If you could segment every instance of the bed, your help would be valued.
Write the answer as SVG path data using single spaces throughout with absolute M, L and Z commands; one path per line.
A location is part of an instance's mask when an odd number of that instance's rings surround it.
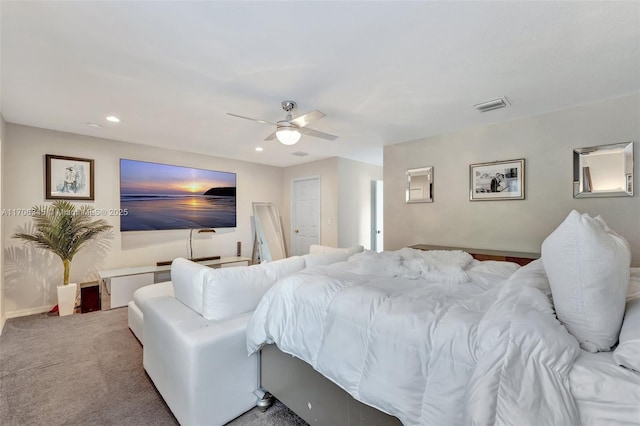
M 247 329 L 249 353 L 262 350 L 262 385 L 311 424 L 377 425 L 388 424 L 420 425 L 427 424 L 638 424 L 640 420 L 640 373 L 619 367 L 611 352 L 586 353 L 579 342 L 555 316 L 550 287 L 540 259 L 522 268 L 514 262 L 478 261 L 462 251 L 421 252 L 407 249 L 378 255 L 370 252 L 352 256 L 348 262 L 310 268 L 276 283 L 259 304 Z

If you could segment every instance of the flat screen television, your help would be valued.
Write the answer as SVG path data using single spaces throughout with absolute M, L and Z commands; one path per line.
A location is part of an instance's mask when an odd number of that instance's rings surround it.
M 120 217 L 121 231 L 165 230 L 209 228 L 227 228 L 236 227 L 236 174 L 232 173 L 126 159 L 120 159 Z

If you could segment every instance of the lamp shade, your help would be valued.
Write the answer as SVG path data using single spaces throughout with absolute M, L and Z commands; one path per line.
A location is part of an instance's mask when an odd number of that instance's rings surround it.
M 279 128 L 276 132 L 276 136 L 279 141 L 283 144 L 288 145 L 294 145 L 299 141 L 301 137 L 301 133 L 293 128 L 289 128 L 285 127 L 283 128 Z

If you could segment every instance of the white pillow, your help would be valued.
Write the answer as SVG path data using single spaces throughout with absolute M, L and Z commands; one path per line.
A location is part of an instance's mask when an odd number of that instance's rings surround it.
M 211 320 L 221 320 L 254 310 L 264 294 L 272 285 L 276 281 L 275 274 L 267 273 L 266 269 L 262 264 L 244 267 L 212 269 L 204 275 L 204 284 L 202 317 Z
M 301 256 L 292 256 L 292 257 L 280 259 L 272 262 L 266 262 L 261 264 L 264 269 L 275 281 L 299 271 L 305 268 L 305 259 Z
M 347 261 L 350 255 L 346 251 L 337 252 L 324 254 L 307 254 L 302 256 L 304 259 L 306 268 L 316 266 L 329 265 L 334 263 Z
M 349 256 L 363 251 L 364 250 L 363 246 L 359 245 L 346 248 L 338 248 L 327 246 L 312 244 L 309 249 L 309 254 L 313 255 L 320 254 L 347 253 Z
M 542 245 L 542 261 L 549 280 L 557 317 L 577 340 L 582 348 L 590 352 L 607 351 L 616 343 L 624 315 L 626 297 L 629 284 L 631 255 L 628 243 L 623 238 L 607 227 L 601 217 L 592 218 L 586 214 L 581 214 L 573 210 L 559 227 L 545 239 Z
M 619 343 L 613 354 L 614 359 L 617 364 L 636 371 L 640 372 L 640 297 L 629 301 L 626 305 L 626 311 L 622 327 L 619 338 Z
M 513 282 L 517 281 L 519 285 L 523 286 L 536 288 L 544 293 L 547 297 L 551 296 L 551 291 L 549 281 L 541 259 L 536 259 L 528 264 L 519 268 L 509 276 L 508 281 Z M 509 265 L 514 265 L 510 262 L 496 262 L 494 263 Z
M 640 298 L 640 268 L 630 268 L 630 280 L 629 287 L 627 295 L 627 302 L 633 299 Z
M 171 278 L 175 295 L 175 298 L 197 313 L 202 315 L 203 303 L 203 288 L 204 276 L 207 271 L 212 269 L 208 267 L 183 258 L 175 258 L 171 265 Z
M 364 249 L 365 248 L 361 245 L 358 245 L 354 246 L 346 248 L 347 253 L 350 255 L 351 255 L 362 252 Z

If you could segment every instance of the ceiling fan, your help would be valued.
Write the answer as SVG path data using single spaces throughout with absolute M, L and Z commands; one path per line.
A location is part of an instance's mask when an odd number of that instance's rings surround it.
M 226 114 L 236 117 L 271 125 L 276 126 L 276 130 L 271 134 L 265 138 L 265 141 L 272 140 L 276 138 L 282 143 L 286 145 L 293 145 L 298 142 L 303 134 L 333 141 L 337 139 L 337 136 L 322 132 L 306 127 L 309 124 L 326 116 L 325 114 L 317 110 L 308 113 L 292 119 L 292 112 L 297 106 L 295 101 L 286 100 L 281 103 L 283 110 L 287 112 L 286 119 L 274 123 L 269 121 L 251 118 L 231 113 Z

